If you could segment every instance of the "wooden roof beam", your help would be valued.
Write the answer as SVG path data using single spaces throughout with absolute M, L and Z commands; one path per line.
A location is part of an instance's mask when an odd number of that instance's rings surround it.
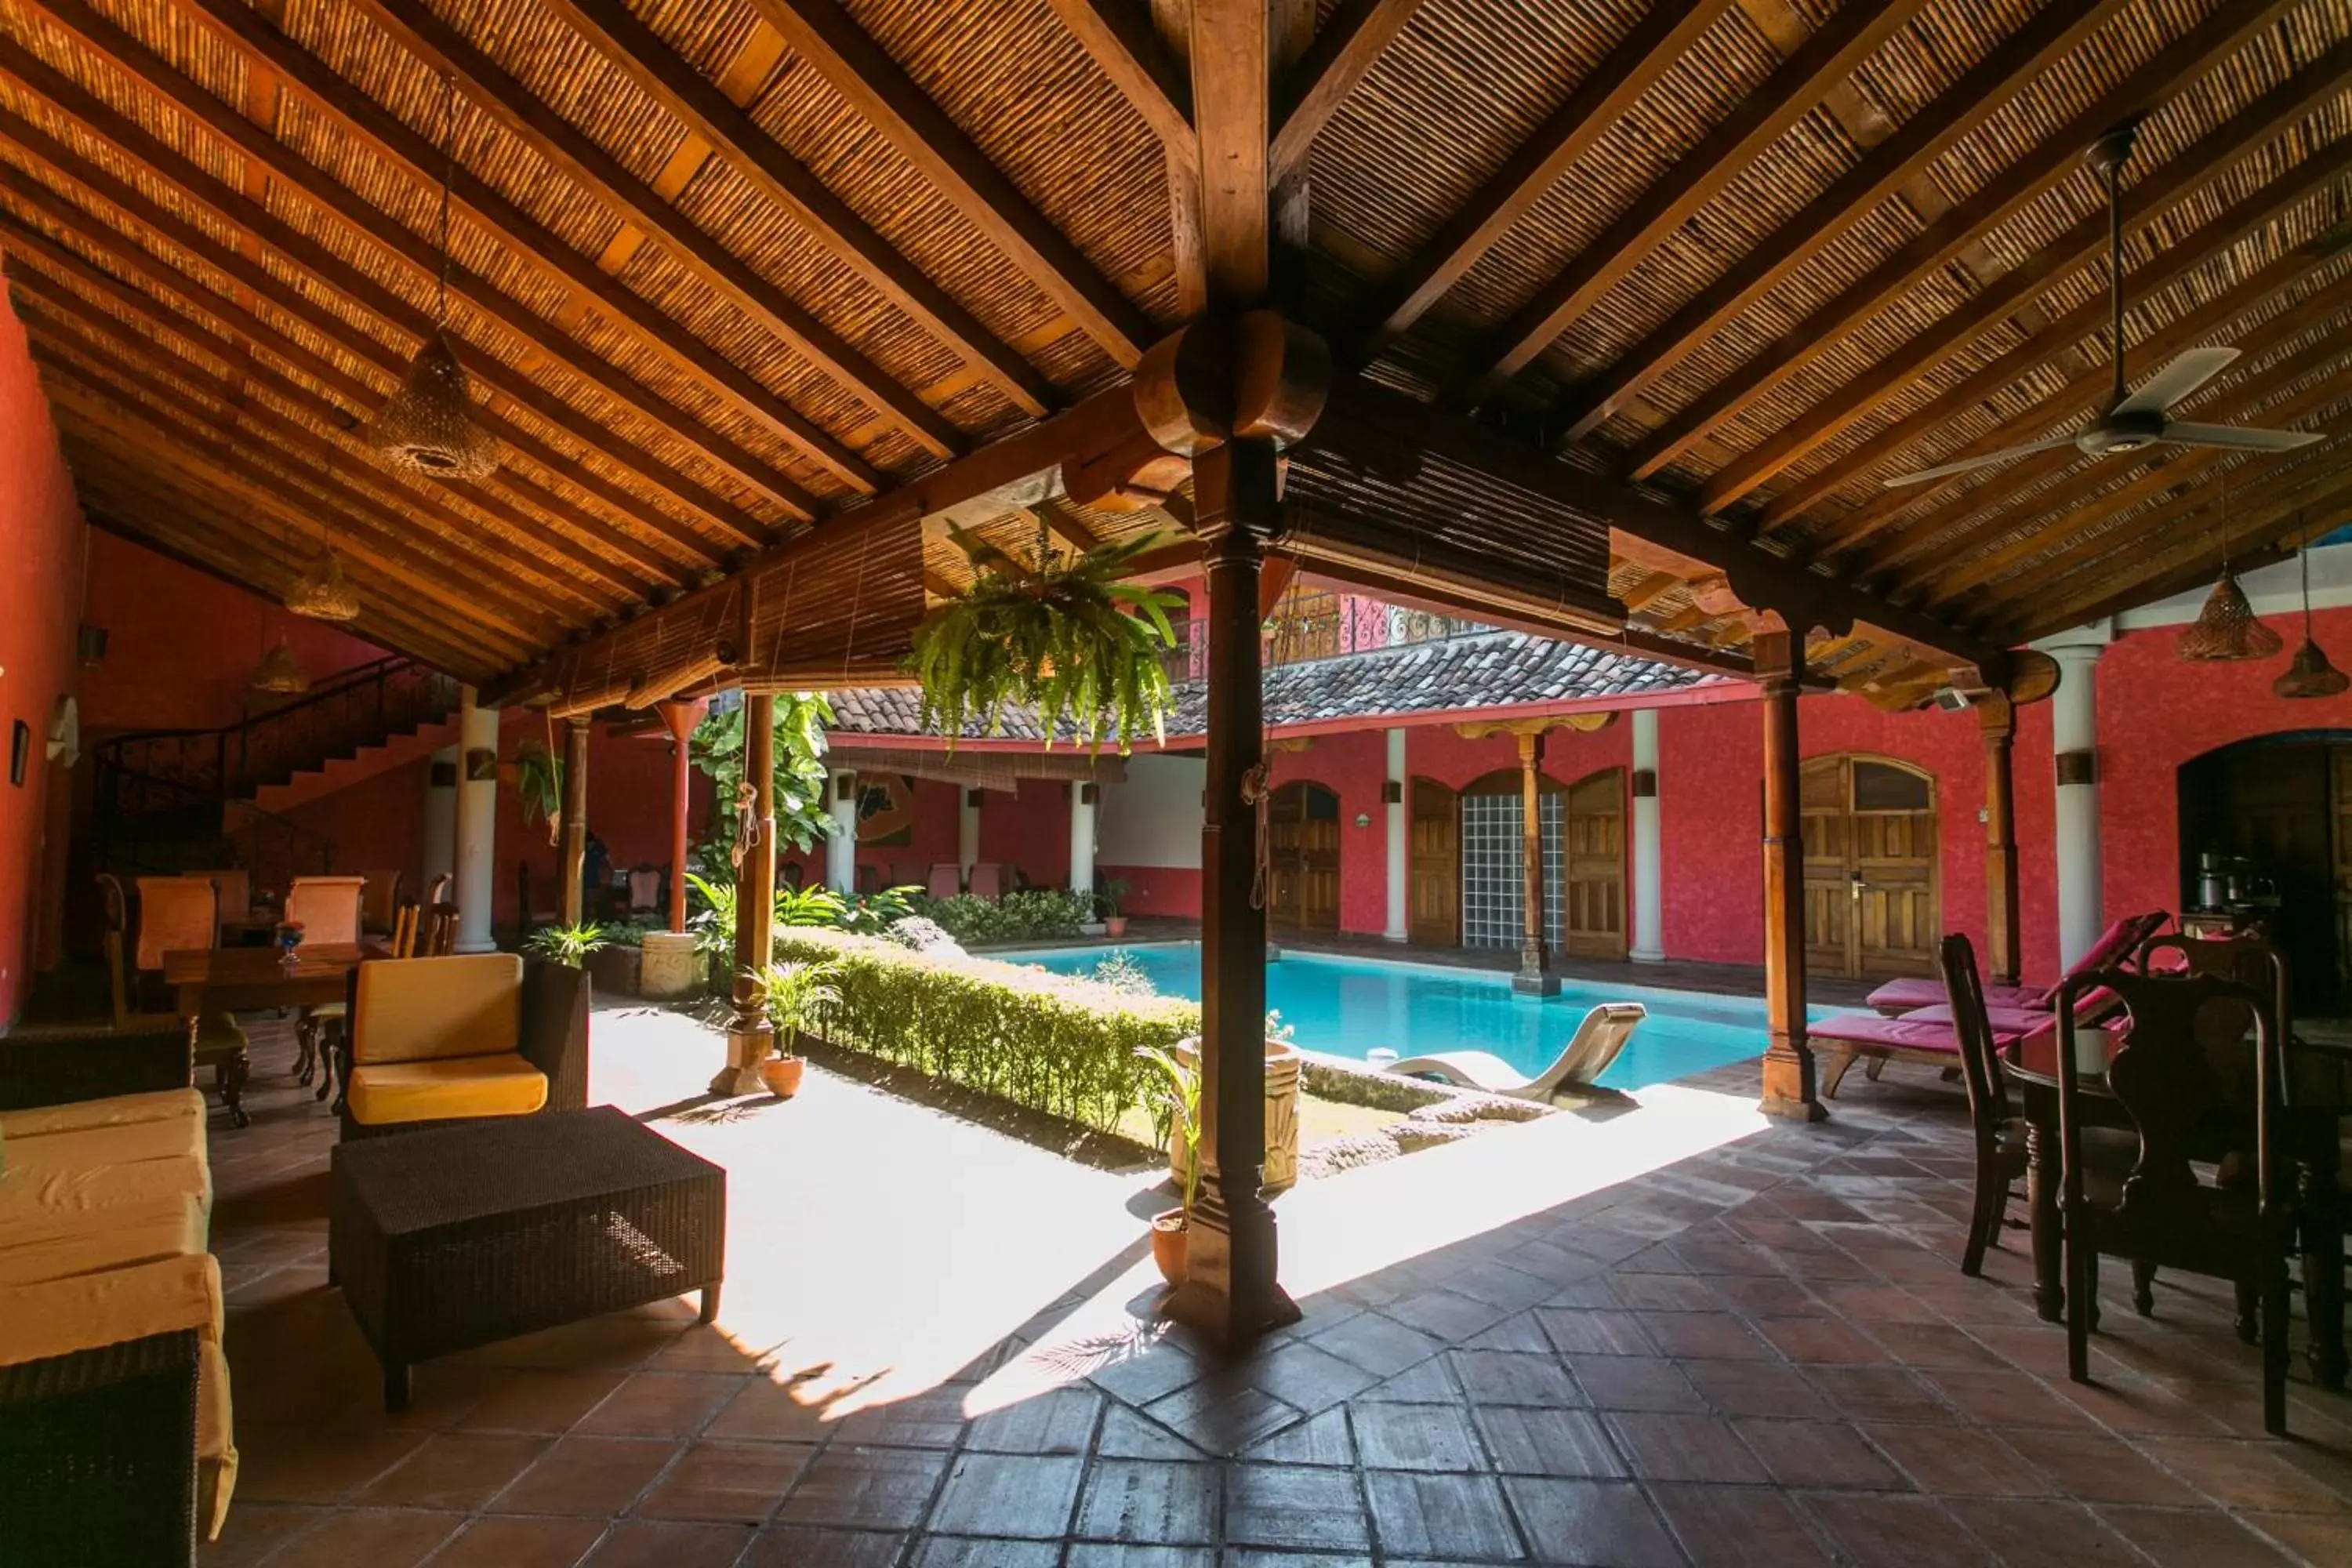
M 29 0 L 70 29 L 77 38 L 147 86 L 165 103 L 352 231 L 402 261 L 426 281 L 440 278 L 443 259 L 432 244 L 394 222 L 358 193 L 333 179 L 75 0 Z M 800 518 L 814 517 L 822 505 L 803 485 L 622 373 L 585 344 L 503 294 L 489 279 L 461 265 L 449 268 L 450 292 L 531 344 L 552 361 L 687 446 L 745 488 Z M 591 275 L 577 285 L 648 341 L 668 339 L 670 352 L 717 360 L 717 355 L 681 347 L 690 334 L 551 237 L 557 250 L 541 258 L 552 266 L 568 254 Z M 88 117 L 58 100 L 79 90 L 11 42 L 0 42 L 0 69 L 87 124 Z M 361 116 L 378 122 L 383 136 L 404 142 L 438 181 L 439 160 L 423 142 L 379 113 Z M 502 205 L 461 172 L 452 201 L 488 226 L 499 227 L 481 216 L 482 206 Z M 315 242 L 305 265 L 341 286 L 354 269 Z M 289 63 L 311 58 L 289 45 L 276 53 Z M 746 543 L 758 541 L 761 532 L 738 521 L 733 525 Z M 720 372 L 712 372 L 740 384 L 740 371 Z M 52 93 L 44 82 L 61 86 L 66 94 Z M 123 139 L 103 132 L 120 149 Z
M 1889 257 L 1772 342 L 1749 355 L 1745 366 L 1698 397 L 1636 447 L 1627 469 L 1633 478 L 1648 478 L 1685 454 L 1748 404 L 1814 363 L 1831 346 L 1916 286 L 1954 264 L 1969 246 L 2079 167 L 2082 150 L 2105 130 L 2173 95 L 2291 5 L 2291 0 L 2269 0 L 2268 4 L 2223 6 L 2133 73 L 2129 79 L 2003 168 Z M 1782 228 L 1771 268 L 1742 264 L 1698 297 L 1712 302 L 1733 279 L 1749 283 L 1769 272 L 1772 284 L 1870 213 L 1896 184 L 1925 169 L 2020 88 L 2071 50 L 2117 7 L 2111 0 L 2098 4 L 2047 6 Z M 1569 432 L 1580 435 L 1599 423 L 1580 388 Z M 1692 334 L 1680 340 L 1690 348 L 1701 339 Z M 1863 175 L 1879 174 L 1864 190 Z
M 1264 303 L 1271 287 L 1272 244 L 1269 74 L 1276 43 L 1268 0 L 1192 0 L 1191 62 L 1200 158 L 1199 190 L 1204 268 L 1210 299 L 1217 306 L 1241 310 Z
M 836 0 L 751 0 L 751 5 L 827 83 L 1037 289 L 1070 314 L 1080 329 L 1121 367 L 1131 368 L 1159 332 L 1147 317 L 1023 195 L 1005 174 L 854 20 Z
M 590 138 L 552 111 L 466 37 L 425 7 L 383 0 L 353 0 L 365 13 L 423 64 L 459 82 L 472 102 L 573 183 L 614 208 L 668 250 L 682 268 L 736 307 L 935 457 L 951 456 L 970 443 L 955 425 L 689 219 Z M 197 0 L 214 13 L 226 5 L 249 15 L 245 0 Z
M 1273 137 L 1269 184 L 1277 184 L 1304 164 L 1314 140 L 1420 8 L 1424 0 L 1342 0 L 1330 20 L 1322 26 L 1284 85 L 1281 109 Z
M 1190 81 L 1155 28 L 1147 0 L 1046 0 L 1068 31 L 1163 143 L 1171 158 L 1191 166 L 1197 159 L 1197 144 L 1191 119 Z
M 1676 228 L 1695 216 L 1921 8 L 1922 0 L 1881 0 L 1881 4 L 1843 6 L 1825 23 L 1753 92 L 1543 286 L 1491 336 L 1464 383 L 1463 402 L 1480 403 L 1566 332 Z
M 2088 214 L 2063 236 L 2040 248 L 2018 268 L 1995 281 L 1892 351 L 1874 357 L 1869 369 L 1808 407 L 1800 420 L 1727 463 L 1708 479 L 1701 495 L 1704 510 L 1719 513 L 1874 411 L 1879 404 L 2077 269 L 2104 257 L 2109 234 L 2106 213 Z M 2304 119 L 2315 106 L 2338 93 L 2352 65 L 2352 39 L 2347 39 L 2125 191 L 2121 198 L 2125 232 L 2137 231 Z
M 1351 363 L 1369 363 L 1385 340 L 1402 333 L 1426 313 L 1622 116 L 1728 8 L 1732 0 L 1694 0 L 1688 5 L 1653 5 L 1534 134 L 1379 290 L 1349 332 Z
M 285 257 L 316 281 L 399 331 L 419 341 L 434 329 L 431 316 L 345 263 L 239 190 L 171 149 L 0 37 L 0 72 L 109 143 L 117 154 L 201 205 L 216 220 Z M 499 433 L 509 446 L 634 520 L 698 567 L 719 561 L 722 550 L 691 528 L 595 473 L 593 459 L 607 460 L 736 537 L 754 536 L 760 525 L 739 507 L 606 426 L 602 427 L 496 355 L 478 355 L 468 375 L 582 445 L 579 455 L 556 454 L 511 417 Z M 270 307 L 299 321 L 361 362 L 377 363 L 396 385 L 409 359 L 287 287 L 261 264 L 164 209 L 19 117 L 0 109 L 0 140 L 220 270 Z M 144 254 L 125 236 L 107 248 Z

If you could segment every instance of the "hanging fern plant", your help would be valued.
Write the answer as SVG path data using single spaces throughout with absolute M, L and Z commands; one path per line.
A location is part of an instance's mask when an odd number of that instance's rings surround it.
M 525 742 L 516 755 L 515 785 L 524 823 L 528 824 L 544 816 L 549 826 L 550 844 L 559 842 L 563 793 L 563 763 L 549 746 L 536 740 Z
M 1161 740 L 1171 690 L 1161 656 L 1176 640 L 1167 612 L 1179 602 L 1174 595 L 1123 581 L 1156 537 L 1103 543 L 1078 553 L 1058 557 L 1048 548 L 1041 524 L 1035 563 L 1025 565 L 992 544 L 958 529 L 950 535 L 971 561 L 976 577 L 966 592 L 935 608 L 916 630 L 908 668 L 922 685 L 924 721 L 939 726 L 950 748 L 971 721 L 985 721 L 989 734 L 999 733 L 1007 703 L 1031 703 L 1049 745 L 1066 720 L 1090 748 L 1113 739 L 1122 752 L 1143 732 Z

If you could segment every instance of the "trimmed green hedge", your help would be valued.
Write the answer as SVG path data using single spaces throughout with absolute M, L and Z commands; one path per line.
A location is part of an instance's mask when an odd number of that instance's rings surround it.
M 842 1001 L 820 1013 L 817 1031 L 829 1042 L 1109 1132 L 1150 1095 L 1151 1068 L 1134 1054 L 1139 1045 L 1170 1046 L 1201 1029 L 1199 1005 L 1179 998 L 1134 995 L 1100 984 L 992 960 L 920 953 L 882 940 L 827 930 L 789 929 L 777 931 L 775 956 L 780 963 L 833 961 Z

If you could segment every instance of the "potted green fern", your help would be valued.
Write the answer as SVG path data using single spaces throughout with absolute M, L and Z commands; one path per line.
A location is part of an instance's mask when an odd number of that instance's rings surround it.
M 771 963 L 761 971 L 758 984 L 759 1001 L 773 1030 L 774 1054 L 759 1063 L 760 1078 L 777 1099 L 793 1099 L 802 1083 L 805 1063 L 796 1050 L 803 1032 L 812 1032 L 816 1018 L 826 1009 L 840 1005 L 839 967 L 832 962 Z
M 936 607 L 915 630 L 908 668 L 922 686 L 922 720 L 939 728 L 950 750 L 971 722 L 984 721 L 990 733 L 999 732 L 1007 704 L 1032 704 L 1049 745 L 1066 721 L 1090 748 L 1113 739 L 1122 752 L 1142 733 L 1160 739 L 1171 689 L 1161 656 L 1176 640 L 1167 612 L 1178 603 L 1173 595 L 1125 581 L 1156 536 L 1104 543 L 1077 553 L 1058 556 L 1050 549 L 1042 522 L 1034 562 L 1024 564 L 990 542 L 956 529 L 950 533 L 971 561 L 976 575 L 968 590 Z
M 544 742 L 535 740 L 524 742 L 516 757 L 514 781 L 523 821 L 527 824 L 544 818 L 547 823 L 551 846 L 560 841 L 563 788 L 563 763 Z
M 1151 1244 L 1155 1262 L 1168 1285 L 1181 1285 L 1188 1275 L 1189 1224 L 1197 1198 L 1200 1164 L 1198 1157 L 1202 1079 L 1196 1067 L 1160 1047 L 1142 1046 L 1136 1048 L 1136 1057 L 1150 1065 L 1159 1075 L 1150 1108 L 1156 1123 L 1162 1126 L 1171 1152 L 1181 1145 L 1184 1154 L 1175 1172 L 1181 1195 L 1181 1206 L 1157 1214 L 1151 1219 Z

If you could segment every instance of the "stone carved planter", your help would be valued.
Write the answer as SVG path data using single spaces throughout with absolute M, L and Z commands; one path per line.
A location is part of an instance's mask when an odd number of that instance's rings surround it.
M 695 995 L 702 987 L 705 966 L 696 949 L 696 935 L 691 932 L 649 932 L 642 940 L 642 957 L 638 981 L 640 995 L 652 1000 L 677 1000 Z
M 1271 1039 L 1265 1043 L 1265 1147 L 1262 1191 L 1269 1199 L 1289 1190 L 1298 1180 L 1298 1106 L 1301 1058 L 1297 1047 Z M 1190 1153 L 1181 1140 L 1172 1140 L 1170 1169 L 1180 1193 L 1183 1187 Z M 1198 1039 L 1180 1041 L 1174 1052 L 1186 1066 L 1198 1068 Z

